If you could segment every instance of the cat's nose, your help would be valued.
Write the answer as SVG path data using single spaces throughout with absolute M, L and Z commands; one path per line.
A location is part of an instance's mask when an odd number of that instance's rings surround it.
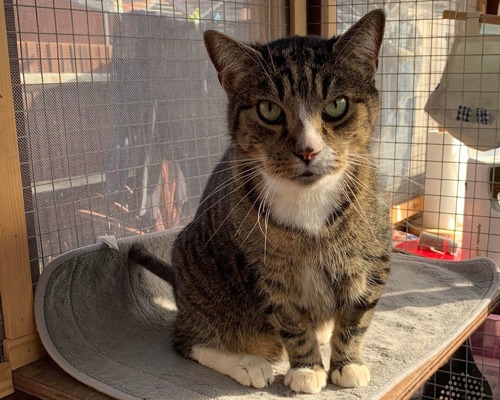
M 317 151 L 311 147 L 306 147 L 306 148 L 299 152 L 297 155 L 300 159 L 308 165 L 320 152 L 320 150 Z

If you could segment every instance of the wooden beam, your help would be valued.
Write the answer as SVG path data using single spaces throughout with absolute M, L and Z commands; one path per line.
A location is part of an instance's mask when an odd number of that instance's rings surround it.
M 79 82 L 77 83 L 98 82 L 109 82 L 109 74 L 105 73 L 45 73 L 39 72 L 37 73 L 23 73 L 20 77 L 20 83 L 23 85 L 58 84 Z
M 337 35 L 337 31 L 336 19 L 337 15 L 337 9 L 336 0 L 322 0 L 321 5 L 321 36 L 325 38 L 330 38 Z
M 434 358 L 428 361 L 421 367 L 400 382 L 381 398 L 383 400 L 406 400 L 411 398 L 412 396 L 453 354 L 484 322 L 492 310 L 499 304 L 500 297 L 500 293 L 498 290 L 489 307 L 482 312 L 462 331 L 458 335 L 445 350 Z
M 13 393 L 14 389 L 12 375 L 12 370 L 10 364 L 7 362 L 2 362 L 0 365 L 0 398 L 2 398 Z
M 285 23 L 285 19 L 283 11 L 285 8 L 285 0 L 280 0 L 271 3 L 269 7 L 270 7 L 270 32 L 271 34 L 270 39 L 275 40 L 283 36 L 283 30 Z
M 4 10 L 4 0 L 0 0 L 0 150 L 0 181 L 2 185 L 0 192 L 0 285 L 5 333 L 7 339 L 16 339 L 36 332 L 33 309 L 33 297 L 26 225 L 18 147 L 11 81 L 6 24 Z
M 462 12 L 446 10 L 443 13 L 443 18 L 446 19 L 463 20 L 465 21 L 470 18 L 470 14 L 466 12 Z M 481 14 L 479 17 L 479 23 L 486 23 L 500 25 L 500 15 Z
M 41 399 L 54 400 L 85 400 L 89 399 L 96 400 L 112 400 L 112 398 L 93 389 L 79 382 L 70 376 L 59 367 L 54 361 L 47 357 L 17 370 L 13 374 L 14 387 L 17 389 Z
M 424 197 L 425 196 L 421 195 L 417 197 L 407 201 L 393 206 L 392 209 L 391 216 L 392 224 L 395 224 L 405 220 L 423 211 L 424 201 Z
M 290 35 L 307 35 L 307 5 L 306 0 L 290 0 Z
M 34 333 L 23 337 L 11 340 L 8 339 L 4 341 L 4 355 L 11 365 L 13 370 L 22 367 L 47 355 L 46 351 L 42 344 L 38 334 Z

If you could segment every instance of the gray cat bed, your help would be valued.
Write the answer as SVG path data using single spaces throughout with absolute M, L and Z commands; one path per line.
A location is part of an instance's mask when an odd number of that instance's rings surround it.
M 97 244 L 70 252 L 54 260 L 43 271 L 36 292 L 36 320 L 42 342 L 53 359 L 74 378 L 102 392 L 119 399 L 260 399 L 278 399 L 294 394 L 282 383 L 286 364 L 275 366 L 276 381 L 269 388 L 262 390 L 244 387 L 231 379 L 180 356 L 171 349 L 170 341 L 175 312 L 170 286 L 143 269 L 128 263 L 126 253 L 131 243 L 141 243 L 153 253 L 167 261 L 175 231 L 118 240 L 119 252 L 103 244 Z M 314 399 L 376 399 L 387 393 L 399 383 L 444 351 L 484 311 L 495 296 L 499 282 L 499 274 L 492 260 L 482 259 L 452 263 L 432 261 L 401 255 L 393 255 L 393 268 L 384 297 L 380 301 L 372 324 L 369 329 L 364 349 L 365 359 L 372 372 L 372 381 L 366 389 L 340 389 L 330 384 Z M 328 346 L 323 346 L 324 364 L 328 365 Z

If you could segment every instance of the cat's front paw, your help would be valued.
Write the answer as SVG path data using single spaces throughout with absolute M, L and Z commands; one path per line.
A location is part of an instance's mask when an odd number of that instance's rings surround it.
M 248 386 L 252 386 L 256 388 L 264 388 L 273 382 L 274 378 L 272 367 L 268 361 L 260 357 L 250 355 L 246 355 L 240 359 L 234 369 L 230 374 L 232 378 L 236 380 L 243 385 Z
M 313 369 L 309 368 L 291 368 L 287 373 L 285 377 L 284 383 L 296 392 L 303 393 L 314 394 L 318 393 L 326 386 L 327 378 L 327 373 L 321 366 Z
M 335 369 L 331 374 L 331 379 L 334 384 L 342 387 L 351 388 L 362 387 L 367 386 L 370 380 L 370 372 L 368 368 L 363 364 L 358 364 L 352 363 L 346 365 L 339 369 Z

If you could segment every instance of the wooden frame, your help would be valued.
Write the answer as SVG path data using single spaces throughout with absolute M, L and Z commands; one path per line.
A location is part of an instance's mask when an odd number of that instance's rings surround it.
M 10 65 L 4 0 L 0 0 L 0 149 L 0 180 L 2 187 L 0 194 L 0 285 L 5 333 L 6 338 L 3 343 L 6 362 L 0 364 L 0 397 L 13 392 L 12 371 L 41 357 L 45 352 L 36 333 L 33 308 L 33 295 L 23 194 L 12 88 L 11 84 Z
M 337 31 L 336 19 L 337 13 L 337 8 L 336 1 L 326 0 L 321 0 L 321 36 L 324 38 L 330 38 L 337 35 Z
M 32 286 L 24 204 L 21 171 L 20 167 L 14 103 L 11 82 L 9 52 L 4 0 L 0 0 L 0 165 L 0 180 L 3 186 L 0 192 L 0 290 L 6 339 L 3 344 L 6 361 L 0 364 L 0 398 L 13 392 L 12 371 L 20 368 L 41 358 L 46 354 L 36 331 L 33 308 L 33 290 Z M 472 331 L 468 329 L 454 344 L 452 349 L 426 368 L 423 374 L 412 376 L 412 380 L 394 389 L 387 398 L 402 398 L 407 396 L 410 388 L 415 389 L 431 375 L 433 368 L 438 367 Z M 307 0 L 290 0 L 290 35 L 307 35 Z M 322 9 L 326 12 L 321 14 L 321 36 L 330 37 L 336 34 L 335 16 L 336 8 L 334 1 L 321 0 Z M 392 211 L 392 222 L 396 223 L 422 211 L 422 198 L 420 197 L 394 207 Z M 57 74 L 57 76 L 47 75 L 43 78 L 59 82 L 74 79 L 74 75 L 64 76 Z M 270 9 L 272 24 L 280 24 L 279 16 Z M 470 328 L 474 328 L 488 315 L 486 310 Z M 25 83 L 39 83 L 38 73 L 34 80 Z M 461 14 L 454 13 L 451 17 L 462 18 Z M 265 18 L 270 10 L 261 10 Z M 97 79 L 107 79 L 102 74 Z M 95 76 L 88 79 L 96 80 Z
M 306 17 L 307 11 L 307 2 L 304 0 L 290 0 L 290 35 L 307 35 L 307 21 Z
M 466 12 L 462 12 L 446 10 L 443 13 L 443 19 L 463 20 L 464 21 L 471 17 Z M 500 25 L 500 15 L 480 14 L 479 19 L 479 23 L 484 23 Z

